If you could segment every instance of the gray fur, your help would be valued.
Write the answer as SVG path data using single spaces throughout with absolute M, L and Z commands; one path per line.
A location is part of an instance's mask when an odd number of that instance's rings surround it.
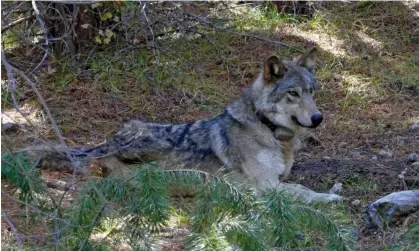
M 270 188 L 286 190 L 309 202 L 313 200 L 332 201 L 341 200 L 338 195 L 317 193 L 299 185 L 283 183 L 279 178 L 285 178 L 289 174 L 294 161 L 294 153 L 299 147 L 301 137 L 304 133 L 306 127 L 310 127 L 313 114 L 319 113 L 310 90 L 315 89 L 318 85 L 311 69 L 305 66 L 312 53 L 310 52 L 298 60 L 292 61 L 280 61 L 277 57 L 272 57 L 267 60 L 260 75 L 252 87 L 246 90 L 241 97 L 231 103 L 222 114 L 208 120 L 202 120 L 186 124 L 176 125 L 165 125 L 136 120 L 125 123 L 117 134 L 99 146 L 88 149 L 73 149 L 69 152 L 77 159 L 86 159 L 103 158 L 106 166 L 105 175 L 126 174 L 130 167 L 124 163 L 147 161 L 156 159 L 161 160 L 161 168 L 198 168 L 214 174 L 219 174 L 221 168 L 230 180 L 252 185 L 263 191 Z M 298 97 L 292 95 L 289 91 L 298 92 Z

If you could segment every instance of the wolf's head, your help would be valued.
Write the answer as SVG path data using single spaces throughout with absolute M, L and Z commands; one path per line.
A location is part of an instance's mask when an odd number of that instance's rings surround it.
M 313 97 L 315 90 L 318 86 L 315 76 L 313 74 L 313 70 L 315 62 L 315 48 L 311 48 L 306 52 L 293 60 L 281 60 L 275 56 L 271 56 L 265 61 L 262 72 L 252 88 L 255 107 L 260 112 L 274 124 L 295 132 L 299 127 L 314 128 L 318 126 L 322 121 L 323 117 L 316 105 Z

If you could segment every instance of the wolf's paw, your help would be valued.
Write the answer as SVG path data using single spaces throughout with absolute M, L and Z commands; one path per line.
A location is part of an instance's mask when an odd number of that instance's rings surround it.
M 327 203 L 334 202 L 341 202 L 343 199 L 343 197 L 339 195 L 335 194 L 332 194 L 318 193 L 312 201 L 319 202 L 323 202 Z
M 342 183 L 337 183 L 329 190 L 329 194 L 340 194 L 342 191 L 343 187 Z
M 330 194 L 326 197 L 326 201 L 329 202 L 339 202 L 343 200 L 343 197 L 339 195 L 335 194 Z

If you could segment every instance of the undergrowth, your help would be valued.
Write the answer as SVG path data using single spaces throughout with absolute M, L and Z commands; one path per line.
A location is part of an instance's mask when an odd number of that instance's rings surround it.
M 111 250 L 120 244 L 125 243 L 137 250 L 149 250 L 155 248 L 158 234 L 168 223 L 173 208 L 169 194 L 169 188 L 189 188 L 195 193 L 192 210 L 186 210 L 186 217 L 190 219 L 190 232 L 186 244 L 187 250 L 228 250 L 238 247 L 244 250 L 264 250 L 269 247 L 293 248 L 326 245 L 329 250 L 351 250 L 350 235 L 343 226 L 326 214 L 311 206 L 302 205 L 290 199 L 287 194 L 277 192 L 272 190 L 261 196 L 257 196 L 253 190 L 241 190 L 224 180 L 200 171 L 190 170 L 177 170 L 161 171 L 153 163 L 136 167 L 128 179 L 114 178 L 93 178 L 80 189 L 78 199 L 67 208 L 61 207 L 44 216 L 52 233 L 56 229 L 60 229 L 58 247 L 63 247 L 88 250 Z M 20 165 L 23 170 L 28 170 L 33 166 L 24 155 L 3 155 L 2 160 L 2 178 L 25 195 L 21 200 L 26 201 L 28 196 L 43 196 L 45 191 L 28 185 L 27 177 L 16 171 Z M 39 187 L 44 182 L 39 179 L 36 181 Z M 28 247 L 35 247 L 30 243 L 24 243 Z

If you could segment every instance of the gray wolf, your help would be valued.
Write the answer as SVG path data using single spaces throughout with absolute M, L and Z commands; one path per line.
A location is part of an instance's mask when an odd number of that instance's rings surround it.
M 141 161 L 160 160 L 160 167 L 168 169 L 180 168 L 199 169 L 217 175 L 223 175 L 230 181 L 248 184 L 262 191 L 269 189 L 285 190 L 306 202 L 317 201 L 338 201 L 342 198 L 335 194 L 318 193 L 297 184 L 291 184 L 281 181 L 289 175 L 294 161 L 294 153 L 300 146 L 301 138 L 307 128 L 316 128 L 324 119 L 314 101 L 314 93 L 318 85 L 313 72 L 315 60 L 315 47 L 292 60 L 281 60 L 275 56 L 271 56 L 264 62 L 261 72 L 251 87 L 244 91 L 240 97 L 227 106 L 223 113 L 211 119 L 176 125 L 160 124 L 137 120 L 133 120 L 124 124 L 119 132 L 98 146 L 91 148 L 70 149 L 63 158 L 86 159 L 102 158 L 105 165 L 104 172 L 105 176 L 119 174 L 126 175 L 129 170 L 129 163 Z

